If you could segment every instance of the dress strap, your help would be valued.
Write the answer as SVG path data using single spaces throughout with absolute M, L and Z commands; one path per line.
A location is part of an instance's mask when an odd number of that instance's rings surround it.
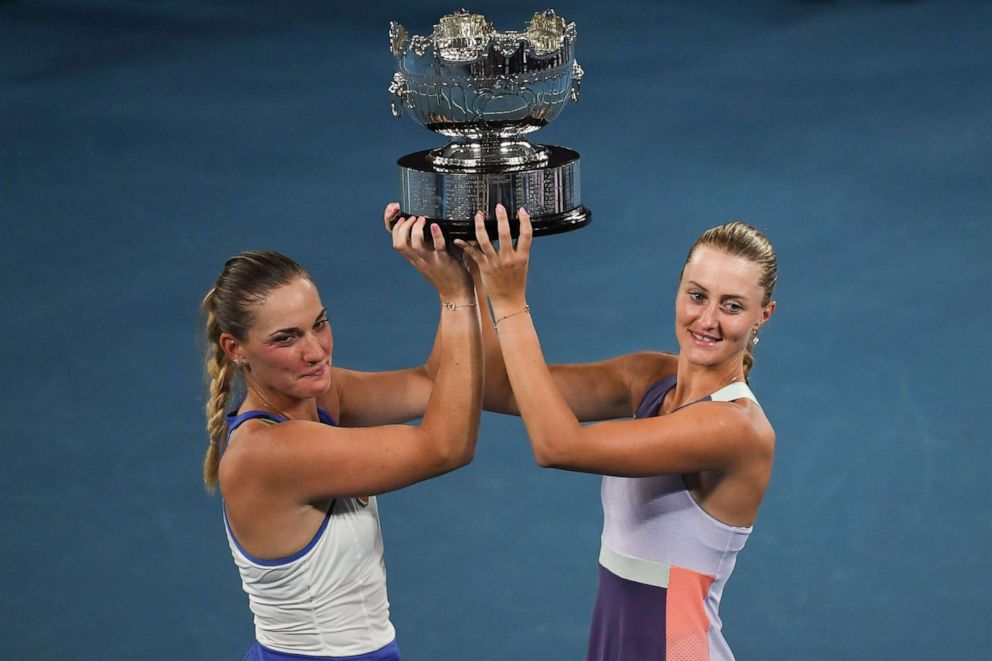
M 245 422 L 252 419 L 262 419 L 272 424 L 284 422 L 288 419 L 280 415 L 258 410 L 251 410 L 238 414 L 233 412 L 227 415 L 228 434 L 227 435 L 229 440 L 232 433 Z
M 321 423 L 326 424 L 332 426 L 338 426 L 335 420 L 328 411 L 319 406 L 317 408 L 318 418 Z
M 280 415 L 260 410 L 249 410 L 237 415 L 236 410 L 229 413 L 226 417 L 228 428 L 228 438 L 240 425 L 249 420 L 254 419 L 261 419 L 274 424 L 285 422 L 288 419 Z M 338 426 L 336 422 L 329 412 L 318 406 L 317 410 L 319 422 L 332 426 Z
M 654 383 L 646 392 L 636 410 L 635 417 L 640 418 L 655 417 L 666 394 L 675 384 L 676 380 L 676 375 L 672 375 Z
M 743 382 L 735 382 L 723 387 L 709 396 L 712 401 L 732 401 L 744 398 L 749 399 L 758 405 L 758 402 L 747 384 Z

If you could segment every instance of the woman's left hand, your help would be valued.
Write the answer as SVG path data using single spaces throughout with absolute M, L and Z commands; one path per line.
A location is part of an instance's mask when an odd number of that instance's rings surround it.
M 435 223 L 430 224 L 432 243 L 428 244 L 424 238 L 425 216 L 398 219 L 393 223 L 391 231 L 394 249 L 406 258 L 434 287 L 445 302 L 463 301 L 473 299 L 475 294 L 472 280 L 466 267 L 456 249 L 449 251 L 439 226 Z M 392 206 L 386 209 L 387 222 Z
M 533 234 L 529 214 L 522 208 L 518 211 L 519 235 L 516 241 L 512 240 L 506 208 L 498 204 L 496 209 L 499 249 L 494 247 L 485 228 L 484 217 L 481 212 L 475 216 L 476 246 L 457 238 L 455 242 L 477 266 L 484 286 L 495 308 L 513 308 L 526 306 L 526 280 L 529 261 L 529 251 Z

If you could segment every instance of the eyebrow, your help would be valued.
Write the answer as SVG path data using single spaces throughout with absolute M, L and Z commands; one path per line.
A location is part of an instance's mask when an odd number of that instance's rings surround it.
M 269 333 L 269 337 L 282 333 L 291 333 L 298 334 L 300 330 L 296 327 L 289 327 L 275 330 Z M 318 323 L 322 318 L 326 318 L 327 314 L 326 308 L 323 308 L 320 312 L 315 319 L 314 324 Z
M 746 300 L 746 297 L 740 294 L 726 294 L 721 296 L 721 300 L 733 299 L 742 300 L 740 301 Z M 698 282 L 689 280 L 687 284 L 693 286 L 702 290 L 707 293 L 709 293 L 709 290 Z

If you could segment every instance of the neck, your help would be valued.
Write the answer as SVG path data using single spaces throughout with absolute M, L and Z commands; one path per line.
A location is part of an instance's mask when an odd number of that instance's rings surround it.
M 713 366 L 701 366 L 690 363 L 680 354 L 676 377 L 677 381 L 674 396 L 676 406 L 705 397 L 735 381 L 745 382 L 742 358 L 719 365 Z
M 245 403 L 249 409 L 258 409 L 277 414 L 289 420 L 305 420 L 318 421 L 316 400 L 312 398 L 308 399 L 296 399 L 270 389 L 266 389 L 254 383 L 248 383 Z

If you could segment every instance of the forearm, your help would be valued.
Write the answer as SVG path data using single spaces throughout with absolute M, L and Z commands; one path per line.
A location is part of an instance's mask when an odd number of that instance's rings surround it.
M 498 336 L 507 375 L 521 416 L 527 429 L 535 458 L 542 466 L 555 465 L 571 443 L 577 441 L 583 429 L 575 415 L 557 388 L 550 369 L 545 361 L 531 315 L 526 313 L 512 314 L 519 311 L 512 308 L 501 310 L 493 307 L 498 319 L 503 318 L 499 323 Z
M 485 306 L 481 311 L 482 321 L 481 330 L 484 353 L 484 375 L 483 408 L 489 411 L 513 415 L 520 415 L 514 393 L 510 385 L 499 339 L 486 303 L 487 297 L 481 283 L 477 279 L 476 284 L 476 293 L 481 306 Z
M 474 452 L 482 404 L 482 378 L 483 362 L 479 323 L 479 309 L 475 299 L 467 295 L 448 301 L 460 306 L 455 309 L 442 308 L 437 341 L 432 355 L 437 357 L 433 386 L 424 414 L 421 426 L 437 449 L 450 459 L 454 467 L 469 462 Z M 468 307 L 468 303 L 475 303 L 474 307 Z
M 442 314 L 439 315 L 438 324 L 431 351 L 424 365 L 425 374 L 433 381 L 436 376 L 442 353 L 442 342 L 441 327 L 443 320 L 443 313 L 447 310 L 442 306 L 440 309 Z

